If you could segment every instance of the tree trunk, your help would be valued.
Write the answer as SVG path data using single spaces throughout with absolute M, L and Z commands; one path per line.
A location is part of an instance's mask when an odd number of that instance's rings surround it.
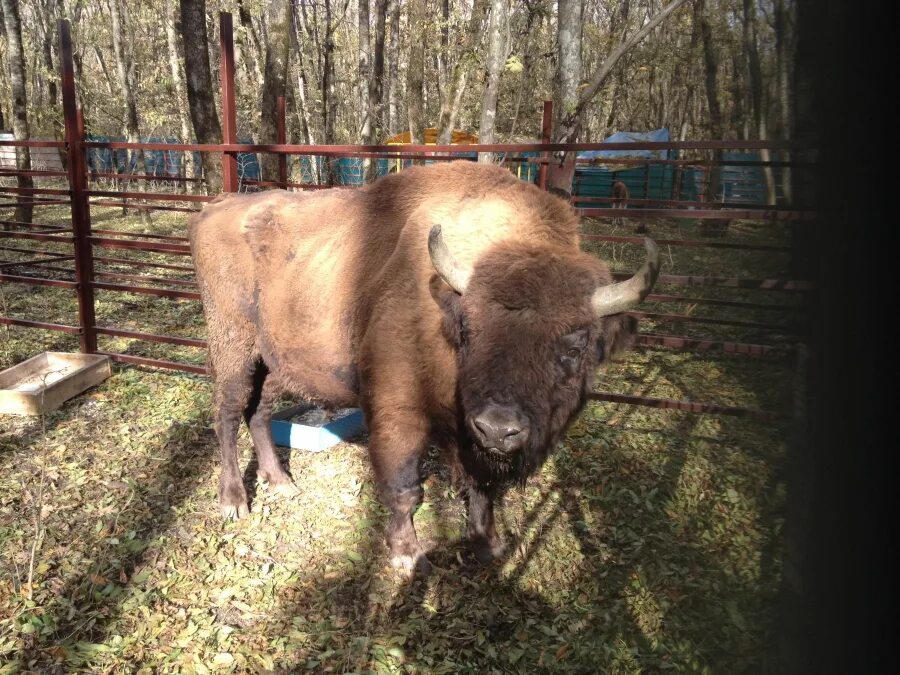
M 722 140 L 722 117 L 718 94 L 718 57 L 713 40 L 713 35 L 706 8 L 706 0 L 695 0 L 695 9 L 694 18 L 699 26 L 704 58 L 704 76 L 709 119 L 708 132 L 713 140 Z M 720 165 L 722 157 L 722 150 L 714 150 L 713 154 L 714 164 L 710 169 L 707 198 L 712 201 L 718 201 L 720 197 Z
M 508 7 L 506 0 L 492 0 L 488 30 L 487 76 L 482 101 L 482 106 L 479 130 L 479 142 L 486 144 L 494 143 L 496 121 L 496 111 L 501 73 L 506 59 L 503 31 L 506 24 Z M 494 158 L 493 153 L 479 153 L 478 162 L 483 163 L 492 163 Z
M 26 68 L 22 41 L 21 24 L 18 4 L 18 0 L 0 0 L 4 21 L 7 46 L 7 64 L 9 69 L 12 98 L 12 130 L 16 140 L 28 140 L 30 135 L 27 117 Z M 18 171 L 31 171 L 31 165 L 29 147 L 15 147 L 16 164 Z M 31 223 L 33 216 L 33 206 L 29 204 L 21 204 L 15 208 L 13 219 L 19 222 Z M 17 187 L 26 189 L 33 188 L 34 184 L 32 177 L 18 175 L 17 180 Z M 21 202 L 33 200 L 30 194 L 19 194 L 16 199 Z
M 398 98 L 399 82 L 400 44 L 400 0 L 390 0 L 390 7 L 388 11 L 390 28 L 389 33 L 390 37 L 388 49 L 389 61 L 387 84 L 387 115 L 386 126 L 391 137 L 399 132 L 399 115 L 397 102 Z
M 748 60 L 748 70 L 750 82 L 751 97 L 754 125 L 754 130 L 759 140 L 766 140 L 767 134 L 766 114 L 764 108 L 764 94 L 760 58 L 757 43 L 757 18 L 755 6 L 751 0 L 743 0 L 743 41 Z M 763 166 L 763 173 L 765 178 L 767 193 L 767 205 L 774 205 L 776 200 L 774 177 L 771 166 Z M 760 157 L 763 162 L 769 162 L 771 158 L 769 149 L 764 148 L 760 150 Z
M 381 127 L 383 99 L 383 89 L 385 58 L 385 36 L 387 5 L 387 0 L 375 0 L 375 32 L 373 42 L 372 76 L 369 82 L 368 93 L 368 106 L 371 122 L 368 134 L 365 138 L 364 143 L 373 144 L 381 135 Z
M 372 111 L 370 107 L 369 91 L 371 75 L 371 52 L 369 22 L 369 0 L 358 0 L 358 94 L 360 115 L 359 136 L 361 143 L 367 143 L 373 126 L 372 121 Z
M 790 53 L 790 45 L 788 41 L 789 31 L 788 26 L 790 9 L 786 7 L 786 0 L 775 0 L 775 19 L 774 23 L 777 78 L 777 86 L 782 140 L 789 141 L 792 136 L 792 120 L 790 67 L 792 59 Z M 781 180 L 783 196 L 787 205 L 792 204 L 792 183 L 790 167 L 784 166 L 781 170 Z M 790 161 L 790 153 L 784 149 L 781 154 L 783 161 Z
M 139 128 L 139 120 L 133 84 L 134 72 L 134 64 L 130 55 L 126 55 L 123 43 L 125 38 L 119 4 L 119 0 L 109 0 L 113 47 L 119 84 L 125 104 L 125 132 L 127 143 L 140 143 Z M 125 173 L 135 173 L 143 175 L 148 173 L 143 150 L 127 151 Z M 140 211 L 142 221 L 146 224 L 150 222 L 149 211 L 142 209 Z M 137 191 L 144 191 L 144 181 L 139 178 L 136 183 Z M 127 192 L 130 181 L 126 179 L 124 185 Z M 132 157 L 134 161 L 135 167 L 132 171 Z M 123 216 L 127 212 L 123 206 Z
M 181 131 L 181 138 L 183 143 L 191 143 L 192 137 L 189 115 L 185 106 L 186 100 L 185 85 L 178 47 L 178 38 L 180 18 L 175 0 L 169 0 L 167 7 L 167 15 L 164 20 L 169 54 L 169 65 L 179 113 L 179 120 Z M 194 177 L 193 152 L 183 152 L 179 175 L 183 178 Z M 189 192 L 190 181 L 183 181 L 182 186 L 184 191 Z
M 263 50 L 255 28 L 251 16 L 244 6 L 242 1 L 238 0 L 238 13 L 239 23 L 242 30 L 238 33 L 244 48 L 244 55 L 250 67 L 253 71 L 257 82 L 262 82 L 264 79 L 264 72 L 260 64 L 264 59 Z
M 425 4 L 424 0 L 409 0 L 409 28 L 408 32 L 410 41 L 407 71 L 407 90 L 406 94 L 407 102 L 409 128 L 412 144 L 421 144 L 424 139 L 424 102 L 423 97 L 424 75 L 424 62 Z
M 193 129 L 198 142 L 202 144 L 222 144 L 222 131 L 216 110 L 210 70 L 209 51 L 206 27 L 206 0 L 180 0 L 182 38 L 184 49 L 187 94 Z M 201 153 L 208 194 L 218 194 L 223 188 L 223 174 L 221 153 Z
M 627 38 L 623 38 L 593 74 L 587 86 L 579 88 L 581 69 L 581 23 L 582 9 L 580 0 L 559 0 L 559 30 L 557 71 L 558 99 L 562 105 L 558 105 L 554 143 L 572 143 L 577 141 L 585 108 L 595 97 L 620 59 L 646 37 L 657 26 L 683 4 L 687 0 L 673 0 L 648 20 L 639 31 Z M 575 158 L 573 153 L 557 153 L 556 160 L 549 164 L 548 189 L 570 196 L 574 176 Z
M 477 51 L 482 39 L 481 31 L 484 18 L 489 6 L 488 0 L 474 0 L 472 11 L 465 40 L 456 61 L 451 78 L 452 83 L 450 91 L 445 94 L 439 120 L 439 131 L 438 144 L 445 145 L 450 143 L 469 75 L 473 68 L 477 59 Z
M 278 96 L 286 96 L 291 41 L 291 21 L 289 0 L 270 0 L 267 11 L 268 38 L 266 44 L 264 78 L 262 92 L 259 138 L 260 143 L 277 143 L 278 113 L 277 106 Z M 274 182 L 279 181 L 278 156 L 271 153 L 262 153 L 260 163 L 262 180 Z
M 337 105 L 335 90 L 334 41 L 334 27 L 332 19 L 331 4 L 330 0 L 324 0 L 325 12 L 325 37 L 323 54 L 322 89 L 324 140 L 326 144 L 335 144 L 335 129 L 334 124 Z M 333 184 L 335 177 L 331 159 L 326 159 L 327 169 L 327 181 L 329 185 Z

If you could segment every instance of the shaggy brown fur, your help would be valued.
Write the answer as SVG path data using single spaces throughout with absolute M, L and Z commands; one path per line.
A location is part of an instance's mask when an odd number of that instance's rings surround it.
M 522 480 L 539 467 L 584 403 L 596 366 L 613 350 L 625 344 L 635 325 L 622 314 L 595 320 L 589 301 L 594 287 L 612 282 L 606 264 L 579 250 L 578 219 L 570 205 L 520 180 L 504 169 L 465 161 L 407 169 L 358 190 L 333 190 L 301 194 L 276 191 L 219 197 L 190 220 L 190 240 L 208 324 L 210 363 L 215 380 L 215 420 L 222 453 L 220 496 L 224 516 L 239 517 L 247 512 L 247 500 L 237 463 L 236 436 L 242 413 L 248 422 L 263 478 L 289 492 L 293 485 L 276 458 L 269 429 L 272 401 L 284 391 L 333 406 L 361 405 L 370 431 L 369 451 L 383 498 L 392 512 L 388 537 L 397 565 L 427 564 L 412 526 L 412 511 L 421 499 L 419 460 L 430 442 L 438 442 L 455 454 L 469 481 L 470 535 L 486 558 L 500 550 L 493 524 L 493 496 L 508 480 Z M 474 415 L 493 403 L 515 410 L 528 441 L 509 454 L 473 441 Z M 427 248 L 429 230 L 437 222 L 455 259 L 475 269 L 462 297 L 436 276 Z

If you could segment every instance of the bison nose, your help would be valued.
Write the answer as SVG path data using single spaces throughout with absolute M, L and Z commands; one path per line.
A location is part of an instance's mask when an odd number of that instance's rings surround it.
M 507 452 L 511 452 L 522 448 L 528 440 L 529 428 L 527 421 L 523 415 L 514 408 L 494 405 L 485 409 L 472 419 L 470 425 L 478 443 L 484 448 L 493 448 Z

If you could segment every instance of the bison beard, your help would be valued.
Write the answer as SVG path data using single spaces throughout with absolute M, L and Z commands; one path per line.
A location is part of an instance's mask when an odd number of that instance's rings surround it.
M 314 195 L 279 192 L 217 198 L 190 221 L 191 246 L 208 324 L 211 372 L 214 376 L 215 424 L 222 455 L 219 497 L 224 517 L 241 517 L 247 513 L 247 499 L 237 462 L 236 435 L 242 414 L 248 422 L 262 477 L 288 495 L 295 488 L 276 458 L 270 430 L 272 402 L 284 392 L 332 405 L 361 405 L 370 430 L 369 451 L 380 492 L 391 513 L 387 536 L 395 566 L 428 567 L 411 518 L 422 497 L 420 458 L 431 442 L 445 446 L 466 483 L 469 515 L 468 533 L 480 559 L 489 559 L 503 550 L 494 527 L 493 500 L 509 483 L 523 482 L 541 466 L 585 403 L 598 364 L 628 343 L 636 322 L 623 313 L 646 297 L 658 274 L 658 253 L 647 239 L 648 260 L 631 280 L 614 284 L 604 263 L 580 251 L 577 216 L 569 204 L 513 177 L 506 169 L 464 162 L 412 168 L 355 191 L 323 191 Z

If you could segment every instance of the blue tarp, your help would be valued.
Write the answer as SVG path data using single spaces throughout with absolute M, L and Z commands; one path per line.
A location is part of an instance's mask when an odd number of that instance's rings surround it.
M 578 152 L 577 157 L 586 159 L 627 157 L 667 159 L 671 158 L 668 150 L 639 150 L 596 150 Z M 613 143 L 667 142 L 671 139 L 667 127 L 645 132 L 622 131 L 614 133 L 602 141 Z

